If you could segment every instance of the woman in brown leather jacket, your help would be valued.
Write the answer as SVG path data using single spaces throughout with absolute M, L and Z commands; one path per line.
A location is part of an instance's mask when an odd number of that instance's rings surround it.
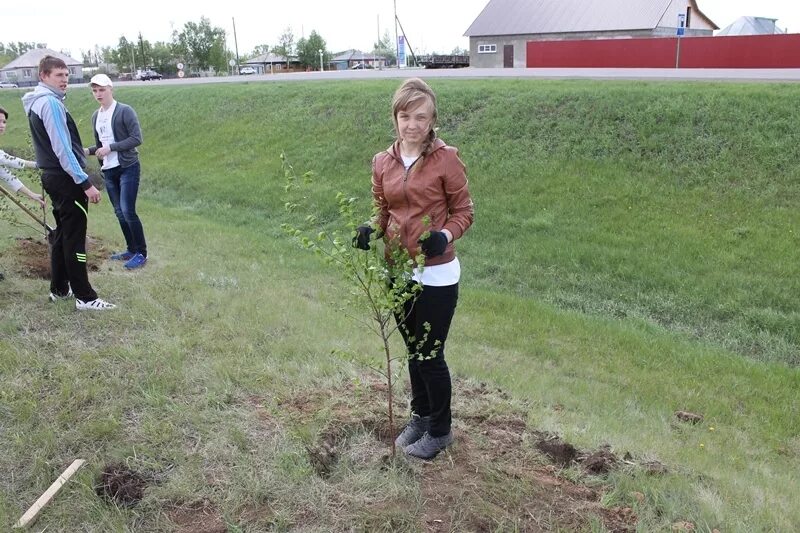
M 398 241 L 412 258 L 421 253 L 425 256 L 424 269 L 415 271 L 414 281 L 423 286 L 417 297 L 406 302 L 404 314 L 396 316 L 408 351 L 408 365 L 412 392 L 410 421 L 395 442 L 406 454 L 429 460 L 452 443 L 451 418 L 451 379 L 444 352 L 445 343 L 457 303 L 460 265 L 455 253 L 454 241 L 464 234 L 473 222 L 473 205 L 468 189 L 465 168 L 456 150 L 437 138 L 434 128 L 437 119 L 436 96 L 424 81 L 414 78 L 405 81 L 395 93 L 392 107 L 397 139 L 387 150 L 379 153 L 373 158 L 372 191 L 380 215 L 374 225 L 383 235 L 385 242 Z M 359 248 L 368 249 L 373 226 L 360 226 L 354 241 Z

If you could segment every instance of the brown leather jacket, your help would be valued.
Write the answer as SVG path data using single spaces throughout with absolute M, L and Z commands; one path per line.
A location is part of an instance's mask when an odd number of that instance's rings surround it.
M 430 266 L 447 263 L 455 258 L 454 241 L 462 236 L 473 222 L 474 211 L 464 167 L 456 148 L 448 146 L 438 138 L 431 146 L 406 172 L 401 156 L 398 142 L 374 157 L 372 165 L 372 193 L 379 211 L 377 224 L 384 232 L 384 238 L 387 242 L 396 237 L 413 258 L 420 253 L 418 239 L 426 231 L 447 229 L 453 234 L 453 242 L 449 243 L 443 255 L 426 259 L 425 266 Z M 427 216 L 431 223 L 426 226 L 425 221 Z

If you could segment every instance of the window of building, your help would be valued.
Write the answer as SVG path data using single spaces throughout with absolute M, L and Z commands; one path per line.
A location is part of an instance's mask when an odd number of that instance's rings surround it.
M 688 28 L 690 27 L 692 11 L 692 8 L 689 6 L 686 11 L 686 20 L 685 27 Z
M 483 45 L 479 45 L 478 48 L 478 53 L 496 53 L 497 49 L 497 45 L 495 44 L 487 44 Z
M 24 69 L 23 72 L 23 77 L 26 78 L 32 78 L 31 69 Z

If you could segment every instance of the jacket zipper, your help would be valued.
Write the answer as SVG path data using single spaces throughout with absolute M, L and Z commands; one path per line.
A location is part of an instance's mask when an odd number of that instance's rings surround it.
M 407 191 L 407 181 L 411 171 L 416 164 L 420 157 L 419 157 L 406 169 L 404 168 L 403 186 L 403 190 L 406 201 L 406 223 L 403 227 L 401 231 L 401 242 L 407 242 L 407 239 L 403 238 L 403 234 L 407 232 L 408 223 L 410 215 L 410 203 Z M 407 244 L 406 248 L 410 254 L 410 249 Z M 402 165 L 402 159 L 401 162 Z

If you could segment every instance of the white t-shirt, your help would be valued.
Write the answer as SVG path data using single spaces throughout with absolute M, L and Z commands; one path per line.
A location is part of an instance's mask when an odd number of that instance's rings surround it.
M 102 146 L 105 147 L 109 146 L 116 141 L 113 133 L 112 122 L 112 117 L 117 104 L 114 100 L 107 110 L 101 109 L 99 110 L 96 122 L 96 129 Z M 115 150 L 108 153 L 103 160 L 103 164 L 101 168 L 104 170 L 114 168 L 119 166 L 118 154 Z
M 412 279 L 423 285 L 432 286 L 446 286 L 453 285 L 459 282 L 461 270 L 458 258 L 456 257 L 452 261 L 443 264 L 424 267 L 420 275 L 419 268 L 414 268 Z M 406 171 L 419 157 L 410 157 L 401 155 Z

